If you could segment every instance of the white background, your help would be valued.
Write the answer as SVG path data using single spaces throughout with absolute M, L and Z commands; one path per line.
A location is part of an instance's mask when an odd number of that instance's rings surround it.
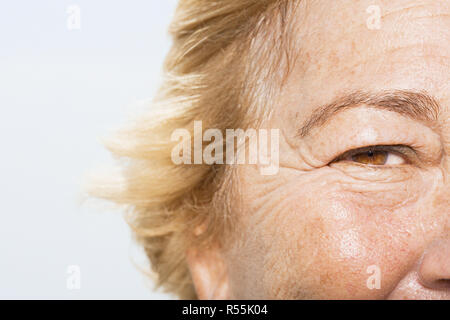
M 0 3 L 0 178 L 0 298 L 47 299 L 158 299 L 171 297 L 154 291 L 151 286 L 133 264 L 130 232 L 120 213 L 101 210 L 79 205 L 80 185 L 85 172 L 104 163 L 112 164 L 111 157 L 97 139 L 123 122 L 131 105 L 139 100 L 151 98 L 159 83 L 162 61 L 170 45 L 167 29 L 176 5 L 176 0 L 72 0 L 13 0 Z M 68 30 L 66 8 L 74 4 L 81 8 L 81 30 Z M 69 290 L 66 285 L 68 265 L 78 265 L 81 271 L 81 289 Z

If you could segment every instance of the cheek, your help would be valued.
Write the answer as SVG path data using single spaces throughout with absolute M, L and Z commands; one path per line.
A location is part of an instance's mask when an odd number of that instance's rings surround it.
M 265 200 L 252 201 L 248 204 L 264 202 L 268 207 L 260 205 L 247 210 L 251 213 L 246 218 L 246 225 L 252 225 L 252 234 L 250 243 L 259 248 L 256 254 L 260 268 L 256 268 L 265 297 L 277 299 L 336 298 L 358 298 L 363 299 L 382 298 L 390 292 L 408 269 L 414 264 L 421 252 L 424 235 L 427 231 L 427 222 L 431 217 L 420 208 L 426 195 L 423 191 L 428 187 L 426 180 L 419 178 L 390 184 L 369 183 L 360 181 L 343 179 L 341 175 L 329 171 L 316 174 L 308 178 L 299 177 L 269 193 L 265 193 Z M 374 275 L 374 268 L 380 271 L 382 288 L 370 290 L 367 284 L 369 278 Z

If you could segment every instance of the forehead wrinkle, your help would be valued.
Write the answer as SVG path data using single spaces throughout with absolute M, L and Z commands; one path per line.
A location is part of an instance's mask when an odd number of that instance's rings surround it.
M 438 39 L 427 39 L 427 40 L 415 38 L 410 39 L 405 43 L 394 41 L 389 41 L 386 36 L 378 36 L 367 43 L 349 39 L 350 32 L 347 30 L 340 35 L 331 39 L 326 44 L 318 45 L 313 43 L 312 47 L 316 50 L 320 47 L 320 52 L 324 53 L 333 54 L 343 58 L 349 54 L 358 57 L 358 59 L 351 59 L 351 61 L 346 61 L 345 65 L 335 64 L 331 64 L 330 68 L 336 71 L 344 70 L 345 71 L 360 66 L 365 63 L 372 63 L 375 59 L 384 57 L 390 54 L 397 54 L 404 50 L 418 50 L 421 52 L 416 56 L 430 57 L 434 55 L 441 58 L 450 58 L 443 53 L 448 51 L 443 48 L 443 43 L 450 43 L 450 35 L 442 37 Z M 304 75 L 309 70 L 316 67 L 317 64 L 321 64 L 320 57 L 321 56 L 304 48 L 312 45 L 305 42 L 298 47 L 302 50 L 299 50 L 298 61 L 301 66 L 300 70 Z M 361 53 L 360 49 L 371 48 L 368 52 Z M 442 52 L 442 54 L 430 54 L 433 50 L 436 52 Z M 326 49 L 331 47 L 338 48 L 330 51 Z M 357 47 L 363 44 L 365 47 Z M 358 23 L 358 27 L 363 28 Z
M 423 49 L 416 57 L 427 58 L 440 58 L 446 60 L 450 60 L 450 55 L 441 54 L 435 53 L 431 53 L 433 48 L 437 48 L 436 52 L 439 51 L 440 47 L 439 45 L 433 45 L 427 44 L 428 49 L 425 51 L 422 45 L 417 43 L 413 43 L 411 44 L 394 46 L 377 51 L 375 50 L 371 51 L 372 53 L 367 55 L 363 58 L 360 59 L 364 61 L 353 59 L 353 62 L 349 63 L 346 62 L 346 65 L 340 66 L 334 66 L 336 72 L 347 72 L 348 70 L 352 70 L 364 64 L 372 64 L 376 63 L 376 59 L 386 57 L 390 54 L 398 54 L 404 51 L 411 52 L 413 48 Z M 397 62 L 392 57 L 388 57 L 390 62 Z M 402 59 L 400 62 L 404 62 Z
M 416 19 L 431 18 L 436 18 L 441 17 L 446 18 L 450 18 L 450 13 L 432 13 L 436 11 L 435 7 L 430 8 L 430 4 L 422 4 L 420 5 L 413 5 L 409 7 L 389 11 L 381 10 L 381 19 L 390 17 L 390 16 L 401 13 L 403 11 L 411 11 L 415 9 L 428 8 L 429 14 L 424 14 L 410 17 L 403 15 L 398 16 L 396 17 L 402 19 L 406 22 L 411 23 L 411 21 Z M 344 39 L 348 39 L 348 35 L 354 34 L 358 30 L 367 30 L 367 32 L 372 32 L 367 29 L 366 21 L 367 17 L 363 15 L 360 22 L 352 21 L 351 25 L 346 24 L 344 28 L 340 30 L 339 34 L 334 35 L 332 41 L 337 43 L 341 43 Z M 323 32 L 322 28 L 315 28 L 312 30 L 308 30 L 308 36 L 304 35 L 301 40 L 303 40 L 309 37 L 314 39 Z M 385 24 L 388 21 L 384 21 Z M 389 22 L 395 22 L 394 20 Z M 440 5 L 438 8 L 441 9 Z M 379 6 L 382 8 L 384 6 Z
M 369 93 L 361 91 L 353 92 L 339 97 L 331 103 L 316 109 L 306 122 L 302 125 L 298 132 L 297 136 L 303 138 L 307 136 L 314 128 L 322 126 L 337 114 L 347 109 L 359 107 L 369 107 L 392 111 L 407 117 L 423 122 L 431 122 L 433 125 L 438 120 L 441 108 L 438 102 L 431 96 L 424 91 L 419 92 L 402 90 L 392 90 L 390 91 L 384 91 L 377 93 Z
M 449 16 L 449 13 L 435 13 L 449 8 L 448 4 L 447 2 L 447 7 L 440 1 L 430 3 L 430 1 L 423 1 L 420 3 L 415 3 L 408 6 L 404 6 L 400 5 L 394 9 L 388 10 L 384 10 L 382 9 L 388 7 L 393 1 L 389 0 L 386 4 L 380 4 L 379 6 L 381 10 L 381 18 L 389 18 L 394 15 L 404 18 L 402 17 L 415 11 L 430 13 L 427 15 L 422 15 L 420 14 L 406 17 L 408 20 L 416 18 L 422 18 L 429 17 L 431 18 L 441 16 L 445 17 Z M 438 5 L 435 4 L 438 3 Z
M 407 13 L 416 10 L 425 9 L 425 11 L 430 12 L 431 12 L 429 3 L 425 4 L 414 4 L 410 6 L 401 8 L 399 9 L 387 11 L 382 11 L 381 17 L 389 17 L 396 14 Z M 433 8 L 437 8 L 441 9 L 442 7 L 438 6 L 440 7 L 431 7 Z M 431 14 L 430 16 L 431 18 L 435 15 Z M 412 17 L 415 18 L 416 16 Z
M 385 5 L 381 4 L 377 6 L 381 8 L 380 17 L 381 19 L 385 18 L 394 19 L 403 18 L 410 23 L 411 19 L 419 18 L 423 18 L 450 17 L 450 12 L 442 12 L 448 8 L 428 3 L 423 4 L 414 4 L 410 6 L 406 7 L 402 7 L 394 9 L 389 10 L 389 5 Z M 355 8 L 363 9 L 357 11 L 361 13 L 361 23 L 356 23 L 355 19 L 352 22 L 352 26 L 348 29 L 349 25 L 345 25 L 345 31 L 351 33 L 355 29 L 359 27 L 363 27 L 367 29 L 366 25 L 367 13 L 365 10 L 366 6 L 355 4 Z M 420 11 L 416 15 L 410 16 L 406 15 L 410 13 L 415 11 Z

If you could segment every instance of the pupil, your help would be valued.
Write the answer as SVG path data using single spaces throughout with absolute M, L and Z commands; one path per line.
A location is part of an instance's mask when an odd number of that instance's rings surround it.
M 369 157 L 373 157 L 374 156 L 374 152 L 372 151 L 368 151 L 368 155 Z

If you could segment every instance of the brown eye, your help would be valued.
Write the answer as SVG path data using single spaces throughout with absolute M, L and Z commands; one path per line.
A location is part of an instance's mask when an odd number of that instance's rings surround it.
M 384 167 L 389 166 L 397 166 L 417 162 L 417 156 L 414 150 L 407 146 L 401 145 L 375 145 L 351 150 L 346 152 L 335 159 L 330 163 L 346 162 L 355 163 L 364 165 Z
M 355 154 L 351 156 L 351 160 L 358 163 L 370 165 L 385 165 L 387 161 L 389 156 L 389 152 L 385 151 L 377 150 L 368 150 L 363 152 Z

